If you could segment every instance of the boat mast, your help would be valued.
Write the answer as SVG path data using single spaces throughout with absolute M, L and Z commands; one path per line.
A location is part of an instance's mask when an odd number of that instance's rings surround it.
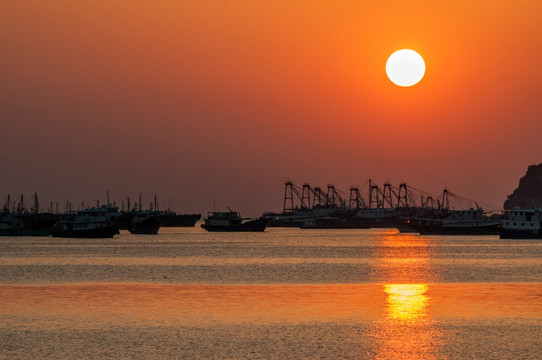
M 286 213 L 293 212 L 294 208 L 293 199 L 293 185 L 292 181 L 287 180 L 285 183 L 285 190 L 283 206 L 283 213 Z
M 399 185 L 397 208 L 398 207 L 400 207 L 404 206 L 404 208 L 408 208 L 408 199 L 407 186 L 405 182 L 404 182 Z M 422 202 L 422 208 L 423 206 L 423 200 Z
M 442 205 L 445 209 L 449 209 L 449 191 L 445 188 L 443 192 Z
M 310 209 L 311 207 L 310 195 L 310 191 L 311 189 L 310 184 L 304 182 L 302 190 L 301 207 L 303 208 Z
M 20 202 L 19 207 L 20 213 L 23 213 L 24 211 L 24 197 L 22 193 L 20 197 Z
M 326 207 L 332 207 L 334 208 L 336 204 L 335 193 L 335 186 L 332 184 L 328 184 L 327 187 L 326 203 Z
M 386 201 L 389 204 L 390 208 L 393 208 L 392 194 L 391 191 L 391 185 L 389 182 L 385 182 L 383 185 L 382 198 L 382 206 L 384 209 L 386 205 Z
M 354 186 L 350 187 L 350 192 L 348 209 L 351 210 L 359 210 L 360 206 L 360 200 L 359 191 L 358 187 Z
M 370 187 L 369 198 L 370 202 L 369 203 L 369 208 L 372 209 L 372 203 L 376 204 L 375 205 L 374 209 L 379 209 L 383 204 L 380 202 L 379 197 L 380 191 L 378 185 L 371 185 Z M 375 195 L 373 198 L 373 191 Z
M 34 199 L 34 214 L 38 214 L 39 210 L 39 203 L 37 195 L 37 193 L 35 190 Z
M 369 185 L 369 209 L 371 208 L 372 200 L 372 187 L 371 178 L 369 178 L 369 183 L 368 181 Z

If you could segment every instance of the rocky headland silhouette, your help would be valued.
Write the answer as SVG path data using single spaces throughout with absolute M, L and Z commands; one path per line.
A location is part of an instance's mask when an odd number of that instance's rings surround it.
M 503 206 L 504 209 L 512 209 L 516 207 L 523 209 L 542 208 L 542 163 L 537 165 L 530 165 L 527 170 L 526 174 L 520 179 L 518 187 L 508 196 Z

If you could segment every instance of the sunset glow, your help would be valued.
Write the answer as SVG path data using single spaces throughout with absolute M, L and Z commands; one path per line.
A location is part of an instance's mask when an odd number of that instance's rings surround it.
M 438 360 L 443 359 L 542 359 L 542 65 L 542 0 L 275 1 L 235 0 L 0 0 L 0 166 L 0 359 L 308 359 Z
M 270 2 L 204 0 L 196 2 L 140 2 L 118 1 L 114 7 L 107 1 L 2 1 L 0 76 L 0 108 L 6 137 L 0 157 L 6 177 L 2 182 L 2 195 L 38 192 L 44 202 L 104 201 L 106 188 L 116 202 L 142 194 L 145 205 L 156 192 L 163 205 L 179 211 L 206 213 L 215 201 L 217 209 L 233 208 L 250 217 L 281 209 L 284 179 L 324 186 L 332 182 L 342 191 L 372 178 L 375 183 L 403 181 L 428 193 L 439 193 L 445 183 L 457 193 L 500 207 L 529 164 L 539 163 L 542 108 L 538 101 L 542 79 L 542 50 L 538 45 L 542 3 L 505 1 L 496 6 L 470 1 L 439 2 L 429 7 L 426 1 L 393 2 L 349 1 L 334 3 L 323 1 Z M 398 49 L 411 49 L 423 56 L 427 69 L 421 82 L 408 88 L 392 84 L 385 73 L 387 59 Z

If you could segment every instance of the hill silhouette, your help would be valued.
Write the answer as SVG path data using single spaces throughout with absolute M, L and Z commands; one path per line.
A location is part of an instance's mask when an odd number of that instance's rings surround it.
M 512 209 L 515 207 L 519 207 L 523 209 L 526 209 L 538 207 L 542 207 L 542 163 L 537 165 L 530 165 L 527 170 L 526 174 L 520 179 L 518 187 L 509 195 L 503 205 L 504 209 Z

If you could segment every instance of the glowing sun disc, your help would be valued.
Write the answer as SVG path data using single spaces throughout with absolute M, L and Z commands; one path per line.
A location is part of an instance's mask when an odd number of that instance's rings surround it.
M 386 72 L 390 80 L 395 84 L 402 87 L 408 87 L 417 84 L 423 77 L 425 73 L 425 63 L 422 57 L 415 51 L 408 49 L 402 49 L 393 53 L 388 59 L 386 65 Z

